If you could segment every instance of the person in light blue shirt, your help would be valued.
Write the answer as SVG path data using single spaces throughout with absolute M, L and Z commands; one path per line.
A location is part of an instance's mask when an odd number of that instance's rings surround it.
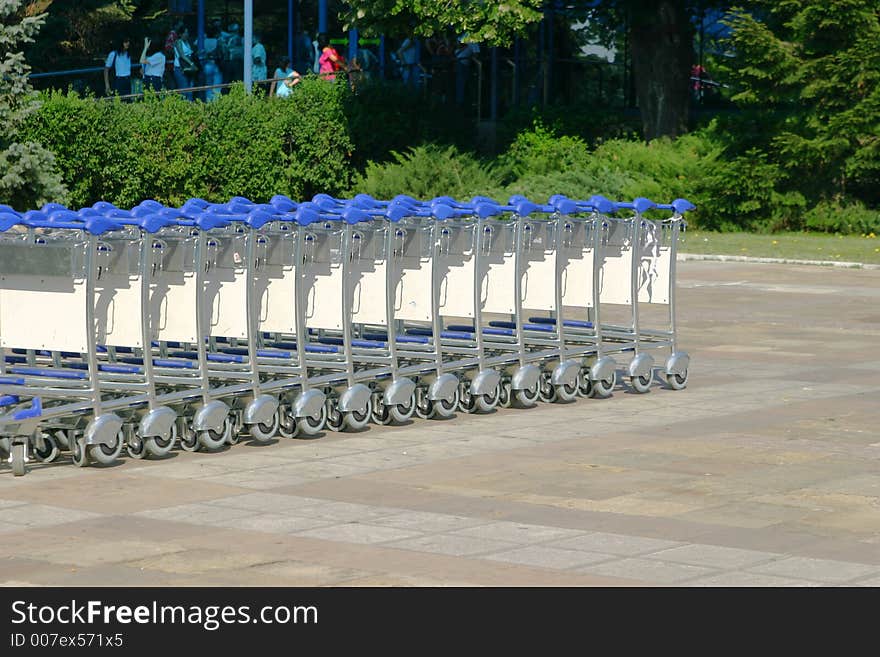
M 129 53 L 130 37 L 124 36 L 120 40 L 116 48 L 108 54 L 105 63 L 104 74 L 105 90 L 107 95 L 115 94 L 126 96 L 131 94 L 131 58 Z M 112 70 L 114 77 L 111 84 L 109 77 Z

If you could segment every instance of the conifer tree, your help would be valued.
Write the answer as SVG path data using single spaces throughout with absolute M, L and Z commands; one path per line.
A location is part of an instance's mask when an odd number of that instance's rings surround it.
M 63 200 L 66 192 L 60 177 L 55 171 L 54 155 L 39 144 L 32 141 L 19 141 L 20 128 L 27 117 L 38 109 L 39 103 L 28 79 L 29 68 L 21 51 L 23 45 L 32 41 L 45 19 L 45 14 L 27 16 L 21 0 L 0 0 L 0 202 L 19 210 L 31 209 L 47 202 Z

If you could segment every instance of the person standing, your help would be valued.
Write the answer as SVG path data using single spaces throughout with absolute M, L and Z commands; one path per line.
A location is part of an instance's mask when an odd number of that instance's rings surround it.
M 219 39 L 219 29 L 213 24 L 207 27 L 203 49 L 200 55 L 205 86 L 214 87 L 205 90 L 205 101 L 211 101 L 221 94 L 221 89 L 214 85 L 222 85 L 223 77 L 220 67 L 224 60 L 224 53 L 223 42 Z
M 259 35 L 255 33 L 253 36 L 252 47 L 252 79 L 254 83 L 258 84 L 265 81 L 268 77 L 267 64 L 267 55 L 266 50 L 260 39 Z
M 127 96 L 131 94 L 131 58 L 129 52 L 130 39 L 126 35 L 120 41 L 115 49 L 109 53 L 105 61 L 104 74 L 105 91 L 108 96 L 112 94 Z M 115 74 L 111 84 L 109 77 L 111 70 Z
M 330 81 L 335 81 L 336 77 L 335 73 L 344 67 L 344 60 L 342 57 L 330 43 L 326 35 L 323 34 L 318 37 L 318 47 L 321 54 L 318 61 L 319 65 L 319 74 L 321 78 Z
M 404 84 L 414 87 L 417 86 L 419 78 L 419 46 L 413 35 L 409 35 L 403 42 L 396 52 L 401 68 L 401 76 Z
M 194 86 L 194 74 L 198 70 L 193 58 L 193 49 L 189 42 L 189 33 L 188 28 L 184 26 L 178 36 L 174 44 L 174 78 L 177 89 L 185 89 Z M 192 91 L 185 91 L 183 94 L 187 101 L 193 101 L 193 95 Z
M 140 62 L 143 66 L 144 84 L 144 89 L 151 89 L 157 92 L 162 90 L 166 62 L 166 58 L 162 50 L 153 44 L 152 40 L 148 36 L 144 40 L 144 46 L 140 58 Z
M 283 97 L 289 95 L 290 87 L 287 83 L 289 78 L 295 78 L 298 84 L 300 75 L 291 65 L 289 57 L 283 56 L 279 59 L 279 64 L 272 75 L 273 81 L 270 86 L 270 96 L 276 96 Z

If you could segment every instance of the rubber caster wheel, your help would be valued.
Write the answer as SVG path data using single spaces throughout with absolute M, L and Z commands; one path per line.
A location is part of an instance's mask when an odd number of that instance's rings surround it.
M 688 376 L 688 369 L 681 373 L 671 373 L 666 375 L 667 385 L 674 390 L 679 390 L 683 389 L 687 386 Z
M 169 435 L 166 437 L 153 436 L 145 440 L 146 449 L 153 457 L 162 457 L 168 455 L 173 448 L 177 438 L 177 428 L 173 423 Z
M 608 378 L 592 382 L 592 387 L 591 396 L 594 398 L 606 398 L 611 396 L 616 382 L 616 373 L 614 373 Z
M 632 390 L 637 393 L 642 394 L 649 392 L 651 384 L 652 378 L 651 374 L 642 375 L 629 377 L 628 382 Z
M 491 393 L 487 395 L 474 395 L 468 394 L 461 399 L 459 406 L 463 412 L 470 413 L 487 413 L 496 408 L 500 400 L 500 387 L 496 386 L 495 390 Z
M 249 425 L 249 430 L 252 437 L 258 442 L 265 443 L 274 439 L 278 433 L 280 422 L 279 412 L 277 410 L 272 419 L 269 423 L 260 423 Z
M 515 399 L 514 392 L 511 387 L 511 383 L 508 381 L 503 381 L 500 385 L 499 406 L 503 408 L 509 408 L 514 405 Z
M 214 451 L 233 440 L 237 443 L 237 437 L 233 438 L 232 423 L 231 418 L 228 417 L 224 420 L 223 429 L 219 432 L 212 430 L 206 430 L 198 431 L 198 440 L 202 447 L 210 451 Z
M 363 409 L 360 411 L 350 411 L 343 413 L 343 428 L 354 431 L 365 428 L 369 423 L 371 412 L 371 402 L 368 402 L 367 408 Z
M 73 463 L 78 467 L 86 467 L 89 463 L 88 451 L 78 438 L 72 442 L 71 454 Z
M 406 404 L 399 404 L 391 406 L 389 410 L 391 416 L 394 422 L 400 424 L 407 422 L 414 415 L 416 408 L 416 398 L 414 392 Z
M 514 399 L 518 405 L 524 408 L 534 407 L 540 399 L 539 386 L 535 385 L 532 389 L 523 389 L 514 391 Z
M 136 434 L 126 443 L 126 452 L 129 457 L 140 460 L 146 457 L 147 453 L 147 441 Z
M 27 442 L 16 442 L 11 446 L 11 450 L 10 458 L 12 469 L 14 476 L 23 476 L 27 470 L 26 466 L 27 462 Z
M 279 418 L 278 435 L 284 439 L 293 439 L 299 434 L 299 427 L 297 421 L 290 412 L 289 408 L 283 409 L 285 410 L 279 409 L 278 414 Z
M 323 430 L 328 426 L 328 411 L 326 405 L 321 408 L 320 413 L 318 417 L 310 416 L 306 416 L 296 419 L 296 423 L 298 428 L 298 432 L 305 436 L 312 436 L 317 434 Z
M 115 441 L 109 445 L 101 443 L 95 445 L 91 445 L 88 450 L 90 458 L 98 463 L 105 465 L 110 465 L 118 460 L 124 447 L 125 440 L 123 431 L 121 429 L 117 434 Z
M 373 423 L 385 426 L 392 424 L 394 420 L 391 413 L 392 406 L 388 406 L 381 402 L 374 402 L 373 404 L 370 418 Z
M 184 451 L 191 452 L 196 452 L 200 450 L 201 446 L 197 432 L 190 427 L 188 425 L 180 435 L 180 446 Z
M 36 439 L 33 451 L 36 457 L 40 462 L 47 463 L 54 462 L 60 453 L 60 447 L 57 440 L 51 435 L 44 433 L 41 435 L 42 441 L 42 448 L 40 445 L 40 439 Z
M 593 397 L 593 383 L 590 377 L 588 370 L 582 370 L 578 377 L 578 395 L 585 398 Z
M 554 403 L 557 399 L 555 386 L 551 382 L 551 376 L 549 372 L 543 372 L 538 384 L 538 395 L 540 400 L 546 403 Z
M 569 403 L 576 399 L 578 390 L 577 382 L 576 381 L 569 384 L 559 384 L 554 386 L 555 397 L 557 402 Z

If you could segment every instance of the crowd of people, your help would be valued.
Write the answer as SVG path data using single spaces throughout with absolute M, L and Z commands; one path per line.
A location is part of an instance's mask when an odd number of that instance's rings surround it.
M 185 99 L 209 102 L 224 92 L 230 82 L 243 79 L 245 46 L 240 26 L 234 22 L 224 29 L 219 19 L 207 24 L 200 48 L 184 21 L 178 23 L 161 38 L 146 37 L 139 55 L 129 36 L 124 36 L 107 55 L 104 64 L 104 86 L 106 95 L 118 95 L 129 100 L 135 96 L 133 81 L 139 70 L 144 91 L 178 90 Z M 259 34 L 254 34 L 250 50 L 252 80 L 271 96 L 288 97 L 305 73 L 312 73 L 327 81 L 336 81 L 340 74 L 355 88 L 363 80 L 375 76 L 380 69 L 378 56 L 367 48 L 359 48 L 349 62 L 322 33 L 312 40 L 302 31 L 295 36 L 295 62 L 287 55 L 277 57 L 273 73 L 269 76 L 271 58 Z M 399 77 L 405 84 L 416 88 L 429 77 L 456 74 L 456 101 L 462 103 L 471 60 L 479 51 L 479 45 L 466 42 L 466 34 L 455 40 L 444 36 L 431 37 L 423 43 L 410 34 L 391 55 L 391 77 Z

